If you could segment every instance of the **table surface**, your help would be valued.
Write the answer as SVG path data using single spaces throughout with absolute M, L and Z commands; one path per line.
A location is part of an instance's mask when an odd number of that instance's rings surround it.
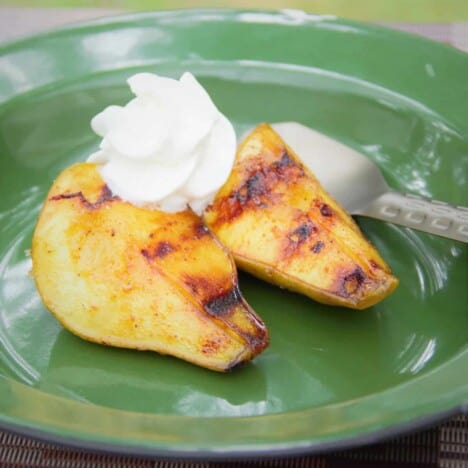
M 309 468 L 330 468 L 346 466 L 362 467 L 367 466 L 402 466 L 448 467 L 455 468 L 468 467 L 468 415 L 458 415 L 450 419 L 428 429 L 381 443 L 355 449 L 321 455 L 259 462 L 245 460 L 241 463 L 189 462 L 166 461 L 153 459 L 102 454 L 71 449 L 6 432 L 0 431 L 0 467 L 105 467 L 206 468 L 215 468 L 219 466 L 246 466 L 257 467 L 279 466 Z M 50 9 L 28 8 L 0 7 L 0 42 L 8 41 L 74 22 L 122 13 L 124 10 L 90 8 L 72 9 L 54 8 Z M 444 42 L 464 51 L 468 51 L 468 23 L 388 23 L 384 25 Z

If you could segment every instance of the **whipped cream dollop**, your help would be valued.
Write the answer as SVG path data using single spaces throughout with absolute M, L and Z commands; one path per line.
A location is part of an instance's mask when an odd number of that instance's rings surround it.
M 102 138 L 100 150 L 89 157 L 88 161 L 97 164 L 101 176 L 114 194 L 138 206 L 150 207 L 168 212 L 179 212 L 189 207 L 200 215 L 227 179 L 233 164 L 236 148 L 236 135 L 231 123 L 216 107 L 208 94 L 191 73 L 186 72 L 178 80 L 147 73 L 140 73 L 129 78 L 128 83 L 135 97 L 124 106 L 111 105 L 91 120 L 92 129 Z

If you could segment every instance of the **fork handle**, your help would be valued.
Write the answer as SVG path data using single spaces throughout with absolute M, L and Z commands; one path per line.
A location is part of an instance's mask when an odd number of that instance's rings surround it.
M 421 231 L 464 242 L 468 242 L 468 207 L 457 207 L 444 202 L 423 198 L 418 196 L 390 191 L 379 196 L 356 214 L 375 218 Z

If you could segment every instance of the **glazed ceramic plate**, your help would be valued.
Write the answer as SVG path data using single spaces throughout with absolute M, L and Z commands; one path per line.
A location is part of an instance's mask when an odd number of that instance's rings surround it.
M 228 374 L 218 374 L 157 353 L 108 348 L 84 341 L 65 331 L 43 306 L 29 274 L 28 250 L 36 217 L 52 180 L 71 163 L 84 160 L 99 144 L 89 125 L 91 117 L 110 103 L 124 103 L 131 97 L 124 80 L 137 71 L 149 71 L 178 78 L 184 70 L 193 71 L 240 133 L 262 121 L 299 121 L 354 147 L 378 163 L 393 188 L 467 206 L 468 148 L 468 56 L 449 47 L 376 27 L 293 11 L 273 12 L 208 10 L 169 12 L 114 18 L 65 29 L 4 46 L 0 51 L 0 425 L 5 428 L 73 445 L 123 452 L 181 457 L 215 458 L 303 453 L 367 443 L 461 410 L 468 400 L 467 245 L 371 220 L 357 220 L 402 282 L 392 297 L 365 312 L 326 307 L 243 274 L 240 279 L 244 295 L 265 321 L 271 333 L 271 346 L 253 362 Z

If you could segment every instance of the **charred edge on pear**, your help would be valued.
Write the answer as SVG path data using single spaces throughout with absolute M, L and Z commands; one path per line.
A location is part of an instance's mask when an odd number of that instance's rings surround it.
M 228 289 L 219 284 L 215 284 L 203 277 L 194 277 L 184 274 L 183 281 L 193 295 L 200 299 L 203 307 L 208 314 L 221 320 L 225 319 L 228 326 L 239 333 L 246 341 L 251 349 L 257 354 L 267 346 L 268 342 L 266 339 L 267 334 L 265 326 L 258 320 L 252 311 L 250 317 L 255 324 L 255 329 L 257 334 L 252 334 L 240 329 L 229 321 L 229 316 L 234 312 L 235 308 L 240 306 L 250 311 L 250 307 L 243 298 L 240 292 L 238 283 Z
M 182 279 L 183 283 L 190 291 L 194 295 L 201 299 L 202 303 L 210 300 L 210 298 L 216 297 L 222 294 L 226 291 L 225 285 L 230 283 L 229 278 L 222 278 L 221 281 L 214 282 L 214 281 L 203 276 L 194 276 L 186 274 L 183 274 Z
M 181 242 L 194 239 L 198 240 L 204 237 L 212 235 L 211 231 L 207 227 L 203 222 L 197 222 L 192 225 L 190 230 L 185 232 L 181 234 L 180 238 Z
M 183 274 L 183 282 L 194 296 L 199 298 L 205 310 L 211 315 L 215 317 L 219 317 L 228 316 L 232 310 L 234 308 L 242 303 L 242 297 L 237 285 L 228 288 L 224 285 L 229 282 L 227 281 L 216 283 L 202 276 L 194 276 Z
M 227 290 L 221 292 L 217 295 L 204 300 L 203 305 L 209 314 L 215 317 L 226 315 L 235 307 L 240 305 L 242 302 L 242 298 L 237 284 L 231 288 Z
M 100 208 L 101 205 L 107 202 L 110 202 L 121 199 L 118 196 L 114 195 L 106 184 L 104 184 L 101 189 L 100 194 L 96 202 L 92 203 L 85 197 L 81 191 L 70 193 L 65 193 L 53 196 L 49 199 L 52 201 L 67 199 L 78 198 L 83 205 L 88 209 L 93 210 Z
M 295 229 L 288 235 L 288 239 L 295 244 L 300 244 L 306 241 L 312 234 L 317 232 L 318 228 L 311 222 L 313 221 L 308 220 Z
M 279 160 L 272 163 L 273 168 L 281 168 L 287 166 L 291 166 L 296 165 L 295 161 L 290 157 L 286 149 L 284 149 Z
M 174 246 L 169 242 L 165 241 L 160 241 L 155 247 L 152 251 L 145 249 L 141 249 L 141 253 L 145 258 L 149 260 L 153 260 L 157 258 L 161 259 L 163 258 L 175 250 Z
M 289 233 L 286 238 L 286 242 L 285 246 L 283 250 L 283 258 L 286 259 L 293 255 L 302 245 L 307 243 L 307 242 L 319 229 L 308 217 L 305 221 L 301 222 L 301 224 Z
M 210 232 L 207 226 L 202 222 L 195 224 L 194 229 L 195 238 L 198 239 L 199 239 L 210 234 Z
M 247 179 L 238 189 L 234 191 L 228 196 L 218 201 L 219 206 L 219 210 L 217 210 L 220 214 L 215 222 L 217 224 L 232 221 L 238 217 L 246 210 L 259 208 L 267 208 L 269 204 L 273 204 L 281 197 L 281 193 L 275 193 L 275 188 L 279 182 L 285 181 L 289 184 L 293 184 L 299 179 L 304 176 L 304 170 L 301 164 L 298 163 L 284 150 L 279 158 L 268 166 L 255 169 L 249 172 Z
M 227 326 L 238 333 L 246 342 L 254 355 L 259 353 L 268 345 L 267 332 L 265 326 L 255 315 L 241 295 L 237 282 L 233 287 L 230 277 L 225 277 L 216 282 L 203 276 L 192 276 L 185 273 L 182 277 L 183 284 L 202 306 L 209 315 L 225 322 Z M 175 247 L 167 241 L 161 241 L 154 247 L 141 249 L 142 256 L 150 263 L 157 262 L 173 251 Z M 239 306 L 249 311 L 250 320 L 255 323 L 254 334 L 238 328 L 235 324 L 230 323 L 230 317 Z M 196 223 L 193 227 L 193 234 L 201 236 L 211 235 L 211 231 L 202 223 Z M 214 353 L 221 343 L 207 342 L 204 346 L 202 352 L 206 354 Z M 237 361 L 227 366 L 226 371 L 231 370 L 238 365 Z
M 356 293 L 363 284 L 367 278 L 365 274 L 362 269 L 357 265 L 356 268 L 351 272 L 343 275 L 339 278 L 339 282 L 337 292 L 340 296 L 347 298 Z
M 326 244 L 322 241 L 318 241 L 311 247 L 311 251 L 314 253 L 318 254 L 322 250 L 325 245 Z
M 163 258 L 174 250 L 174 246 L 169 242 L 165 241 L 161 241 L 163 242 L 158 243 L 154 251 L 154 254 L 159 258 Z
M 320 203 L 319 207 L 320 211 L 321 214 L 326 217 L 330 217 L 333 215 L 333 211 L 329 205 L 325 203 Z

